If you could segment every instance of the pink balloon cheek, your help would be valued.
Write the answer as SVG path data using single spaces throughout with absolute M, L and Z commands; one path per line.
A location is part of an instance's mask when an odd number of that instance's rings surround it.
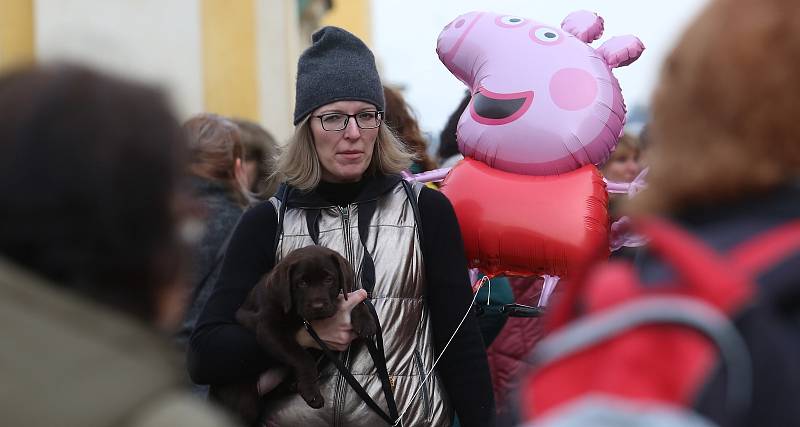
M 596 97 L 598 89 L 596 80 L 591 74 L 584 70 L 575 68 L 566 68 L 558 71 L 554 74 L 550 81 L 549 89 L 551 98 L 556 105 L 562 109 L 570 111 L 580 110 L 589 106 L 593 103 Z

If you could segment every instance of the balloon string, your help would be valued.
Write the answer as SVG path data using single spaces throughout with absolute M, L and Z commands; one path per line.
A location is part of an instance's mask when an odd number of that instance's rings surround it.
M 472 310 L 473 305 L 476 301 L 478 292 L 476 291 L 468 308 L 463 317 L 439 355 L 434 362 L 430 370 L 427 372 L 420 385 L 411 396 L 406 407 L 400 414 L 393 425 L 393 427 L 400 426 L 403 417 L 410 408 L 413 401 L 419 392 L 425 385 L 431 374 L 434 372 L 435 368 L 441 359 L 448 347 L 462 326 L 467 317 Z M 478 290 L 485 283 L 489 283 L 489 292 L 491 289 L 491 281 L 485 274 L 480 280 Z
M 488 283 L 487 301 L 486 304 L 488 306 L 490 305 L 491 289 L 491 283 L 489 278 L 487 277 L 489 276 L 483 276 L 482 280 L 482 282 L 485 277 L 487 283 Z M 482 283 L 480 287 L 479 285 L 479 290 L 482 285 Z

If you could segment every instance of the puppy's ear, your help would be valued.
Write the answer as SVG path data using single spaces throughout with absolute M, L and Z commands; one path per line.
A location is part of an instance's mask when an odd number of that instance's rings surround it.
M 337 253 L 331 255 L 338 271 L 339 286 L 346 300 L 348 294 L 354 290 L 354 278 L 355 274 L 349 262 L 344 257 Z
M 270 288 L 272 291 L 272 297 L 279 301 L 283 309 L 284 313 L 289 313 L 292 307 L 292 291 L 293 285 L 291 281 L 291 271 L 294 263 L 286 262 L 279 262 L 276 266 L 270 278 L 272 282 Z

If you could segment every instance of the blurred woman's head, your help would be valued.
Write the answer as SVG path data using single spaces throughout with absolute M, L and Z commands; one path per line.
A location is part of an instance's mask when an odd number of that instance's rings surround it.
M 191 156 L 189 169 L 192 174 L 203 178 L 220 182 L 228 186 L 231 192 L 242 205 L 246 204 L 248 192 L 246 176 L 243 167 L 243 160 L 244 152 L 238 127 L 235 123 L 219 115 L 204 113 L 195 116 L 188 120 L 183 126 L 187 138 Z
M 166 313 L 177 306 L 166 304 L 182 292 L 181 262 L 183 253 L 178 226 L 183 217 L 178 190 L 184 168 L 185 140 L 164 96 L 153 88 L 107 76 L 77 66 L 49 66 L 14 72 L 0 78 L 0 225 L 0 255 L 47 278 L 56 285 L 150 321 L 179 317 L 179 311 Z
M 269 198 L 277 188 L 277 184 L 269 177 L 274 171 L 278 148 L 277 142 L 269 132 L 257 123 L 241 119 L 233 119 L 234 123 L 238 126 L 244 151 L 244 158 L 243 165 L 249 191 L 263 199 Z
M 636 137 L 626 133 L 620 139 L 615 150 L 611 155 L 602 168 L 602 173 L 609 181 L 620 182 L 630 182 L 640 173 L 640 165 L 639 161 L 640 153 Z
M 660 83 L 653 99 L 653 120 L 649 129 L 653 152 L 648 154 L 651 170 L 648 190 L 637 197 L 639 206 L 652 211 L 675 211 L 691 205 L 720 203 L 748 197 L 756 192 L 765 191 L 797 178 L 800 173 L 800 77 L 800 2 L 793 0 L 718 0 L 712 2 L 687 31 L 663 66 Z

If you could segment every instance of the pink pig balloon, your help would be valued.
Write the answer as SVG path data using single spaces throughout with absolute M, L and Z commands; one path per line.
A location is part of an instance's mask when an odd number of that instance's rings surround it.
M 625 121 L 625 106 L 619 85 L 610 69 L 633 63 L 645 49 L 639 39 L 633 36 L 614 37 L 595 49 L 587 44 L 602 36 L 603 19 L 592 12 L 580 11 L 571 13 L 558 28 L 520 17 L 483 12 L 471 12 L 460 16 L 443 29 L 438 39 L 437 50 L 440 59 L 453 74 L 468 86 L 473 96 L 469 106 L 460 119 L 457 132 L 460 152 L 499 170 L 526 175 L 551 175 L 571 171 L 588 164 L 598 164 L 604 162 L 616 145 Z

